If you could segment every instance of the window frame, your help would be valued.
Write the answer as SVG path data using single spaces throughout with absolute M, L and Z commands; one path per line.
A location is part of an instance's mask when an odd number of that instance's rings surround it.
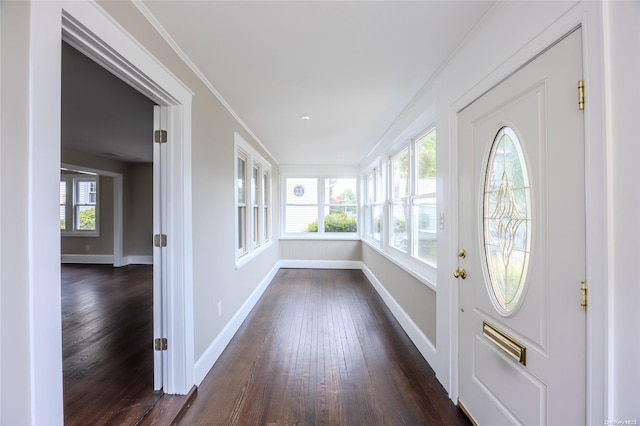
M 361 186 L 362 190 L 363 209 L 362 213 L 363 221 L 362 238 L 369 241 L 372 244 L 382 248 L 385 240 L 384 235 L 384 231 L 386 196 L 386 191 L 384 165 L 382 161 L 378 160 L 370 167 L 367 170 L 363 177 Z M 380 212 L 379 232 L 376 233 L 376 227 L 375 223 L 376 217 L 376 209 Z M 369 178 L 372 182 L 372 188 L 369 187 Z
M 234 185 L 235 261 L 237 269 L 258 255 L 272 243 L 272 227 L 269 222 L 269 214 L 272 210 L 272 173 L 271 164 L 267 161 L 245 140 L 235 132 L 234 137 Z M 245 160 L 244 169 L 243 183 L 244 189 L 243 200 L 240 199 L 239 182 L 239 159 Z M 241 209 L 244 209 L 244 218 L 241 213 Z M 257 173 L 254 180 L 254 171 Z
M 418 183 L 416 144 L 424 138 L 437 130 L 433 124 L 415 133 L 413 137 L 405 139 L 398 139 L 396 144 L 381 157 L 371 162 L 361 175 L 363 196 L 361 203 L 363 214 L 363 223 L 365 214 L 370 214 L 373 221 L 373 208 L 365 211 L 364 205 L 375 205 L 366 198 L 367 177 L 379 170 L 379 176 L 382 191 L 380 203 L 382 210 L 381 220 L 382 226 L 380 239 L 376 239 L 370 234 L 366 233 L 364 227 L 361 233 L 362 241 L 396 264 L 415 276 L 432 289 L 436 290 L 437 272 L 437 262 L 430 263 L 418 257 L 416 248 L 413 222 L 416 222 L 413 212 L 414 207 L 426 198 L 434 199 L 435 211 L 435 220 L 436 248 L 437 244 L 438 233 L 441 227 L 438 207 L 438 193 L 439 177 L 436 167 L 434 191 L 427 193 L 417 193 Z M 400 154 L 404 149 L 408 149 L 409 158 L 408 160 L 409 168 L 407 195 L 394 198 L 393 177 L 393 158 Z M 398 203 L 406 201 L 406 213 L 407 251 L 400 250 L 392 244 L 393 234 L 393 200 Z
M 66 188 L 65 201 L 65 229 L 60 229 L 60 235 L 63 237 L 100 237 L 100 175 L 86 172 L 81 173 L 65 173 L 60 175 L 60 184 L 64 183 Z M 95 229 L 87 230 L 80 229 L 78 225 L 79 215 L 79 208 L 85 206 L 91 206 L 95 208 Z M 95 183 L 95 203 L 79 203 L 79 183 L 88 182 Z M 62 202 L 59 207 L 63 207 Z
M 284 170 L 281 174 L 281 212 L 280 216 L 281 224 L 281 239 L 303 239 L 348 240 L 360 240 L 360 234 L 361 225 L 360 215 L 360 204 L 359 200 L 360 192 L 360 180 L 357 171 L 345 171 L 341 170 L 320 172 L 310 171 L 293 172 Z M 329 209 L 333 206 L 338 206 L 338 204 L 331 204 L 329 199 L 325 198 L 326 186 L 326 179 L 355 179 L 354 189 L 356 202 L 348 205 L 354 207 L 356 211 L 355 215 L 357 231 L 351 232 L 325 232 L 325 208 Z M 317 208 L 318 232 L 286 232 L 286 216 L 287 206 L 302 206 L 312 206 Z M 309 204 L 287 204 L 287 179 L 296 179 L 294 178 L 317 179 L 317 192 L 318 194 L 317 203 Z

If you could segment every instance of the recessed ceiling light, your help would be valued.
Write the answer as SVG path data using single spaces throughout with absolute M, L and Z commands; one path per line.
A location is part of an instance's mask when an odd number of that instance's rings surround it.
M 307 115 L 303 115 L 299 118 L 302 120 L 310 120 L 310 116 Z

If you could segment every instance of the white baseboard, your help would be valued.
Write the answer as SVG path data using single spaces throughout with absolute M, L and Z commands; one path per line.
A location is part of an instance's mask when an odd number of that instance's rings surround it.
M 79 254 L 61 254 L 61 263 L 78 264 L 114 264 L 114 256 L 112 255 Z M 137 256 L 123 256 L 121 266 L 134 264 L 153 265 L 153 256 Z
M 138 256 L 135 255 L 131 256 L 123 256 L 122 259 L 122 266 L 124 266 L 133 264 L 152 265 L 153 263 L 153 256 Z
M 61 262 L 64 263 L 89 264 L 113 264 L 114 260 L 113 255 L 77 254 L 61 254 Z
M 214 340 L 201 357 L 196 362 L 194 368 L 195 383 L 198 387 L 202 382 L 229 343 L 271 282 L 281 267 L 278 261 L 267 275 L 238 311 L 227 324 L 218 336 Z
M 367 277 L 392 313 L 425 359 L 434 369 L 437 365 L 437 353 L 435 347 L 386 289 L 367 266 L 361 263 L 361 268 L 366 277 Z
M 316 269 L 361 269 L 362 263 L 359 261 L 350 261 L 328 260 L 280 260 L 279 265 L 281 268 Z

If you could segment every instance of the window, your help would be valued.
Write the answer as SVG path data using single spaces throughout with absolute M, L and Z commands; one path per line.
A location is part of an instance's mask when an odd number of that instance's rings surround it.
M 284 181 L 285 204 L 284 213 L 284 234 L 314 234 L 357 233 L 357 178 L 327 177 L 287 177 Z
M 435 129 L 415 141 L 415 174 L 414 178 L 415 184 L 411 198 L 412 210 L 412 255 L 432 265 L 436 266 L 437 241 L 436 234 L 437 230 L 436 189 L 436 138 Z
M 364 218 L 365 224 L 364 234 L 378 241 L 381 241 L 382 225 L 382 215 L 385 201 L 384 198 L 384 188 L 381 170 L 383 170 L 378 166 L 365 176 Z
M 238 248 L 237 246 L 238 255 L 241 256 L 247 252 L 247 238 L 246 234 L 247 227 L 246 188 L 246 170 L 247 158 L 243 153 L 239 153 L 237 160 L 237 208 L 238 230 Z
M 98 215 L 98 176 L 94 174 L 85 174 L 65 173 L 61 175 L 59 190 L 60 208 L 60 228 L 62 235 L 71 236 L 99 236 Z
M 246 141 L 236 134 L 235 139 L 235 151 L 236 163 L 235 171 L 236 237 L 236 264 L 238 265 L 258 253 L 260 248 L 265 247 L 270 240 L 271 227 L 269 226 L 271 205 L 271 166 Z
M 390 159 L 391 191 L 390 201 L 389 238 L 389 245 L 394 248 L 432 266 L 436 266 L 437 252 L 436 164 L 436 133 L 434 129 L 417 138 Z

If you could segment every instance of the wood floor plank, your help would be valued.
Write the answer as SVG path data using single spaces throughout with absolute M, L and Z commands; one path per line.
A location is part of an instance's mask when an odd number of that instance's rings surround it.
M 432 370 L 404 332 L 361 271 L 281 269 L 198 390 L 198 396 L 178 423 L 186 425 L 316 425 L 468 425 L 467 420 L 448 398 Z
M 65 425 L 135 425 L 147 414 L 162 397 L 162 392 L 153 392 L 152 311 L 152 267 L 140 265 L 115 268 L 109 265 L 63 265 L 61 279 L 62 305 L 64 414 Z

